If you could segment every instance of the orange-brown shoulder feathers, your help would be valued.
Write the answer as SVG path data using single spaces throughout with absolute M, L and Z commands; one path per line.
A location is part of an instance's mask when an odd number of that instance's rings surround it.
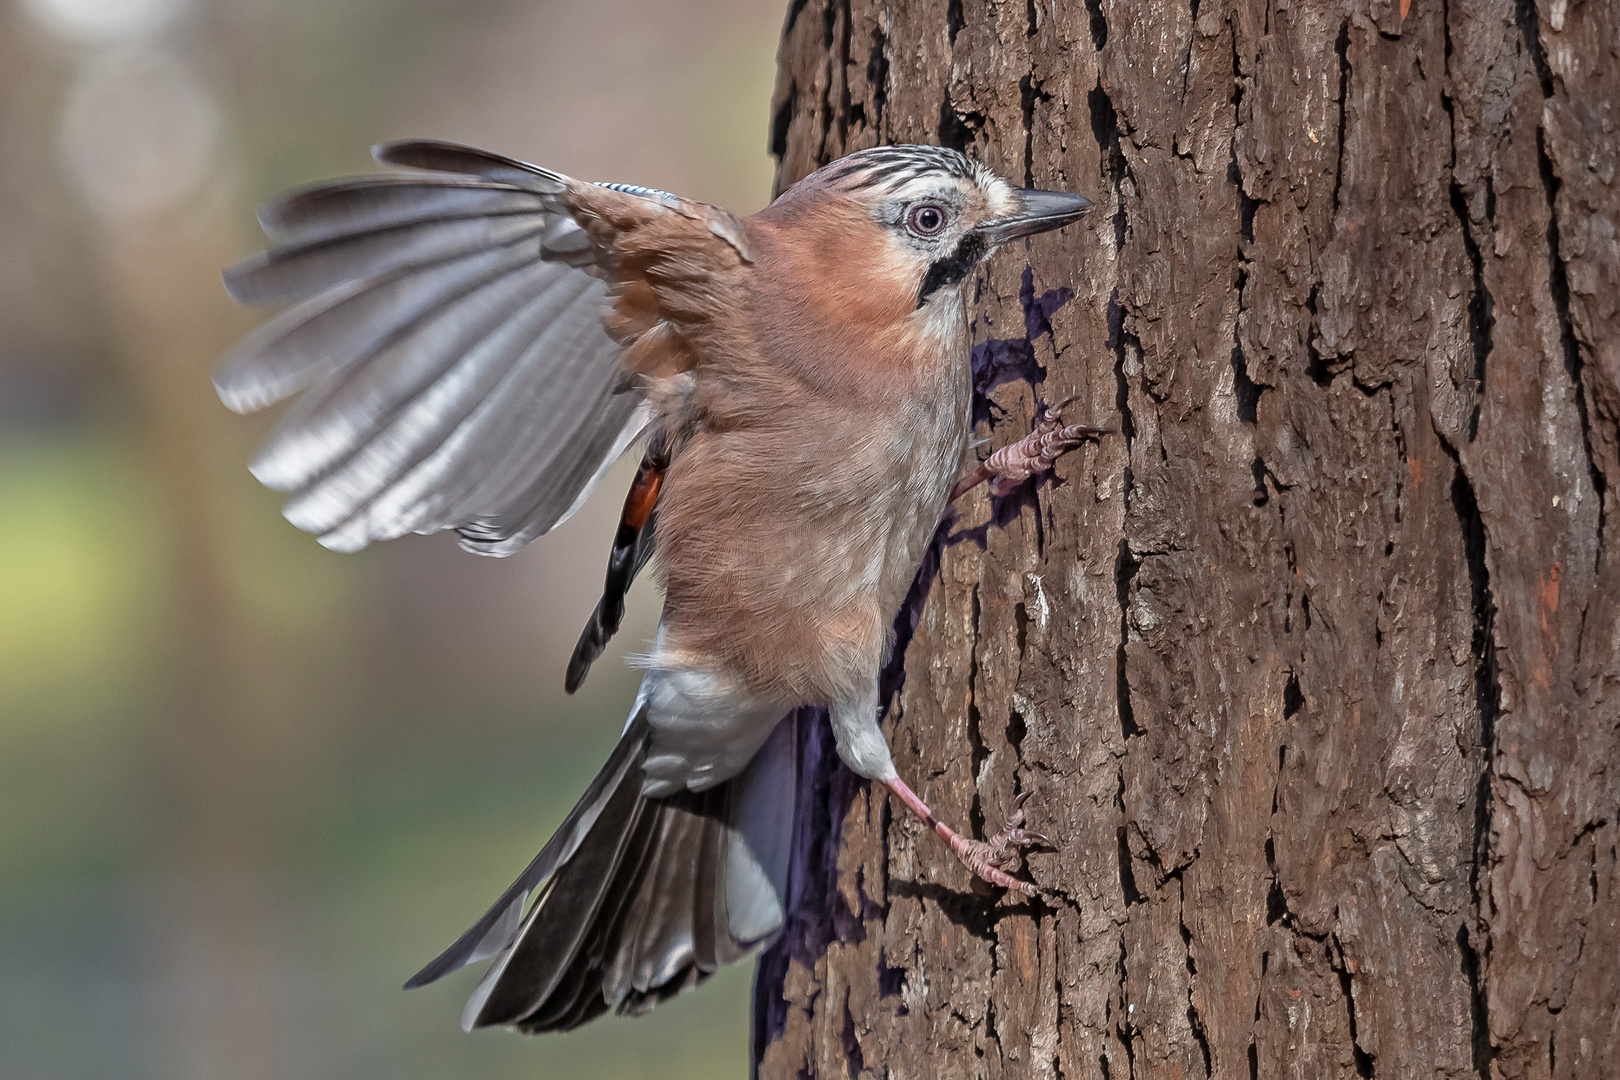
M 561 200 L 598 249 L 597 271 L 609 282 L 612 305 L 603 322 L 610 336 L 628 347 L 622 362 L 627 371 L 650 378 L 665 378 L 694 368 L 698 361 L 691 338 L 695 326 L 713 318 L 735 294 L 741 270 L 752 260 L 740 221 L 722 208 L 669 196 L 660 198 L 631 194 L 593 184 L 570 180 Z

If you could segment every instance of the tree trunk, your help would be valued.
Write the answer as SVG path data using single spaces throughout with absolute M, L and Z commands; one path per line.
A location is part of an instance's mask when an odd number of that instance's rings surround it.
M 901 774 L 947 819 L 984 836 L 1025 790 L 1031 822 L 1056 842 L 1027 861 L 1042 894 L 1031 902 L 977 892 L 939 841 L 837 764 L 823 724 L 804 725 L 805 813 L 789 933 L 760 962 L 755 1059 L 762 1077 L 1620 1077 L 1620 583 L 1610 485 L 1620 477 L 1620 258 L 1616 240 L 1620 9 L 1612 0 L 1394 0 L 1363 5 L 1339 0 L 1090 0 L 796 0 L 787 18 L 772 136 L 783 186 L 844 152 L 888 142 L 939 142 L 966 150 L 1017 182 L 1084 192 L 1099 204 L 1085 225 L 1002 252 L 980 278 L 974 312 L 981 435 L 997 446 L 1027 431 L 1037 402 L 1079 396 L 1072 416 L 1122 429 L 1060 462 L 1056 479 L 994 501 L 982 492 L 963 500 L 899 621 L 886 727 Z

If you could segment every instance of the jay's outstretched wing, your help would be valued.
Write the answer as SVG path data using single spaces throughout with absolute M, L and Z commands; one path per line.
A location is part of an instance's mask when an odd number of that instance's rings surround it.
M 227 407 L 248 413 L 302 391 L 250 466 L 256 478 L 288 495 L 286 517 L 336 550 L 357 550 L 371 541 L 454 528 L 469 551 L 507 556 L 571 515 L 608 467 L 646 428 L 651 415 L 633 374 L 664 375 L 691 366 L 679 328 L 663 308 L 673 296 L 648 248 L 689 233 L 737 263 L 740 243 L 731 215 L 646 189 L 584 183 L 531 165 L 453 144 L 408 141 L 377 148 L 377 160 L 424 172 L 352 178 L 295 191 L 264 208 L 259 219 L 276 247 L 225 272 L 227 288 L 238 301 L 294 305 L 251 333 L 221 362 L 214 383 Z

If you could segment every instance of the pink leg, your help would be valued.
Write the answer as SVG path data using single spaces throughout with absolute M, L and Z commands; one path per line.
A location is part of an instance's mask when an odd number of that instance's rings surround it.
M 1108 433 L 1113 429 L 1081 424 L 1064 424 L 1062 413 L 1075 399 L 1068 399 L 1055 406 L 1044 408 L 1030 433 L 1021 439 L 994 452 L 987 459 L 957 481 L 950 495 L 952 502 L 981 483 L 990 480 L 992 494 L 1005 495 L 1027 478 L 1050 469 L 1058 458 L 1076 447 L 1086 438 Z
M 1032 843 L 1051 843 L 1045 836 L 1022 828 L 1023 816 L 1022 805 L 1029 793 L 1025 792 L 1016 799 L 1013 810 L 1000 830 L 988 841 L 971 840 L 962 836 L 936 818 L 924 802 L 902 781 L 897 777 L 884 782 L 888 788 L 942 838 L 970 871 L 985 881 L 1030 895 L 1037 891 L 1035 885 L 1010 877 L 1005 868 L 1015 864 L 1017 849 Z

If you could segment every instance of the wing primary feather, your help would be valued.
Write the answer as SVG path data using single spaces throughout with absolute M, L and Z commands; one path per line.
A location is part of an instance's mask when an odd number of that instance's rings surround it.
M 567 287 L 553 281 L 549 289 L 535 291 L 532 280 L 517 280 L 509 290 L 520 301 L 514 309 L 502 308 L 506 317 L 493 317 L 482 336 L 470 345 L 452 336 L 434 350 L 412 350 L 418 377 L 407 371 L 388 372 L 385 387 L 393 396 L 375 404 L 377 419 L 366 418 L 347 448 L 330 455 L 337 462 L 300 489 L 283 510 L 289 521 L 308 531 L 323 533 L 343 523 L 432 452 L 486 396 L 511 365 L 511 358 L 529 346 L 559 303 L 553 292 Z M 312 422 L 310 436 L 319 436 L 319 427 Z
M 463 145 L 435 140 L 403 140 L 373 147 L 372 155 L 378 162 L 434 172 L 480 176 L 549 195 L 559 194 L 567 188 L 567 178 L 558 173 L 522 161 Z
M 504 537 L 487 541 L 490 545 L 496 547 L 516 541 L 526 543 L 543 532 L 561 525 L 576 513 L 603 479 L 608 471 L 631 445 L 642 437 L 651 423 L 652 413 L 650 405 L 637 394 L 628 399 L 637 403 L 597 466 L 568 507 L 550 525 L 542 525 L 538 513 L 541 508 L 533 507 L 526 513 L 523 526 Z M 615 383 L 610 391 L 615 397 L 623 394 L 624 390 Z M 464 542 L 463 546 L 476 552 L 477 547 L 470 547 Z M 463 533 L 463 541 L 470 539 Z
M 318 183 L 294 190 L 261 207 L 257 217 L 263 230 L 279 243 L 320 241 L 407 224 L 539 211 L 556 211 L 550 197 L 501 183 L 475 178 L 398 175 L 371 175 Z
M 565 449 L 569 461 L 537 477 L 521 490 L 502 496 L 499 510 L 476 516 L 457 527 L 464 549 L 483 555 L 499 557 L 510 554 L 570 518 L 628 444 L 624 436 L 631 431 L 642 405 L 607 390 L 589 405 L 588 422 L 577 427 Z
M 362 363 L 416 323 L 461 298 L 477 286 L 534 259 L 520 242 L 465 256 L 428 268 L 406 267 L 376 278 L 351 281 L 288 309 L 255 329 L 225 356 L 216 368 L 213 382 L 224 403 L 235 412 L 254 412 L 306 387 L 331 372 Z
M 287 517 L 337 551 L 409 533 L 455 529 L 466 550 L 505 556 L 571 516 L 614 460 L 647 427 L 648 403 L 627 369 L 626 345 L 635 344 L 665 366 L 691 360 L 659 335 L 668 321 L 708 317 L 672 284 L 738 267 L 737 256 L 703 230 L 742 250 L 717 210 L 636 185 L 588 185 L 523 161 L 448 142 L 410 139 L 373 148 L 377 161 L 416 172 L 358 177 L 307 186 L 265 205 L 259 220 L 277 246 L 226 271 L 227 289 L 243 303 L 295 301 L 226 356 L 215 377 L 220 396 L 234 410 L 249 411 L 302 392 L 250 468 L 268 486 L 291 493 Z M 622 618 L 622 593 L 650 554 L 651 529 L 631 535 L 614 561 L 605 604 L 595 617 L 597 652 Z M 605 256 L 655 243 L 651 222 L 679 239 L 677 255 L 648 266 Z M 577 295 L 556 307 L 526 306 L 525 288 L 544 291 L 553 280 L 541 264 L 578 279 Z M 644 312 L 633 304 L 603 324 L 611 299 L 640 293 L 672 292 Z M 520 325 L 534 331 L 535 348 L 514 350 Z
M 277 247 L 229 268 L 224 274 L 225 287 L 233 298 L 244 304 L 265 304 L 305 298 L 358 277 L 377 277 L 406 267 L 420 267 L 487 248 L 503 246 L 542 232 L 549 222 L 545 212 L 533 211 L 441 221 L 422 221 Z
M 392 419 L 398 408 L 474 347 L 491 324 L 498 326 L 537 291 L 545 294 L 549 267 L 532 262 L 506 266 L 490 277 L 462 282 L 464 290 L 410 321 L 363 364 L 346 364 L 304 395 L 275 428 L 249 467 L 255 477 L 276 491 L 299 491 L 341 463 Z
M 445 493 L 443 525 L 461 525 L 485 538 L 508 536 L 533 515 L 543 518 L 530 537 L 548 529 L 573 502 L 577 491 L 595 474 L 602 456 L 616 441 L 638 404 L 634 398 L 613 394 L 610 380 L 601 378 L 603 362 L 617 355 L 602 334 L 598 314 L 605 287 L 596 279 L 584 278 L 591 289 L 548 327 L 547 340 L 521 378 L 500 392 L 504 409 L 487 417 L 477 438 L 482 443 L 505 451 L 486 460 L 482 469 L 461 477 L 465 484 Z M 559 369 L 541 361 L 555 355 L 581 357 L 579 362 Z
M 583 452 L 583 442 L 575 442 L 575 434 L 585 427 L 593 437 L 609 442 L 624 420 L 604 425 L 592 401 L 610 396 L 587 364 L 559 370 L 539 361 L 553 350 L 567 356 L 575 343 L 566 322 L 555 319 L 445 439 L 429 454 L 341 526 L 321 539 L 339 551 L 363 545 L 368 539 L 387 539 L 413 531 L 435 531 L 476 519 L 478 506 L 503 507 L 488 486 L 515 470 L 545 486 L 566 485 L 566 479 L 548 468 L 559 455 Z M 574 294 L 570 307 L 601 283 L 581 277 L 583 292 Z M 627 402 L 623 412 L 632 412 L 635 402 Z

